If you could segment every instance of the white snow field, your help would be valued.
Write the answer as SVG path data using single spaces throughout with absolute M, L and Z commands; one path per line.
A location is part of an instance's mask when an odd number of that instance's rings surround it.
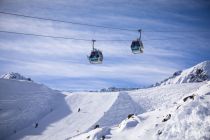
M 206 60 L 199 68 L 203 71 L 198 75 L 193 76 L 193 79 L 198 79 L 202 81 L 188 81 L 176 84 L 169 83 L 165 85 L 158 86 L 146 89 L 142 89 L 130 91 L 112 92 L 85 92 L 67 93 L 63 94 L 31 81 L 15 79 L 0 79 L 0 139 L 17 140 L 104 140 L 137 140 L 141 139 L 156 140 L 166 140 L 170 139 L 175 140 L 210 140 L 210 82 L 206 79 L 199 79 L 204 75 L 209 74 L 209 65 Z M 188 75 L 183 76 L 188 77 Z
M 190 93 L 194 92 L 205 83 L 186 83 L 188 84 L 170 85 L 140 90 L 128 92 L 102 93 L 81 93 L 71 94 L 65 97 L 65 103 L 67 104 L 63 104 L 38 121 L 40 125 L 36 128 L 32 125 L 20 131 L 8 138 L 9 139 L 28 139 L 32 140 L 61 139 L 61 140 L 75 138 L 80 135 L 84 133 L 92 130 L 96 124 L 99 124 L 100 130 L 102 126 L 104 128 L 100 131 L 108 131 L 112 127 L 116 126 L 122 121 L 127 118 L 128 114 L 139 114 L 151 111 L 157 108 L 164 108 L 173 107 L 176 101 L 181 99 Z M 66 111 L 68 108 L 68 114 L 62 113 Z M 81 109 L 79 113 L 78 111 L 79 107 Z M 64 116 L 57 117 L 62 114 Z M 56 120 L 54 122 L 51 120 Z M 61 118 L 57 119 L 54 118 Z
M 138 93 L 139 97 L 135 96 L 137 100 L 140 107 L 144 109 L 143 113 L 135 115 L 128 119 L 127 115 L 123 118 L 126 118 L 117 125 L 107 126 L 103 126 L 80 135 L 71 140 L 97 140 L 105 138 L 105 139 L 118 140 L 142 140 L 146 139 L 150 140 L 157 139 L 170 140 L 168 139 L 181 140 L 209 140 L 210 138 L 210 98 L 210 83 L 195 84 L 189 83 L 187 84 L 182 84 L 162 86 L 162 87 L 148 89 L 140 91 L 131 92 L 130 94 L 134 99 L 134 95 Z M 187 96 L 195 94 L 194 99 L 188 98 L 185 102 L 183 101 L 184 97 L 189 97 Z M 140 106 L 144 104 L 148 106 Z M 127 109 L 126 112 L 131 113 Z M 109 119 L 115 119 L 114 117 Z

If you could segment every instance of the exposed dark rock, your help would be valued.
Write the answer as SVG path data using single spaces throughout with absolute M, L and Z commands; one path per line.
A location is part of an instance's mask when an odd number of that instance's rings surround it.
M 188 96 L 183 99 L 184 103 L 185 102 L 189 99 L 195 100 L 194 99 L 195 95 L 194 94 L 189 96 Z
M 177 106 L 176 110 L 180 108 L 178 107 L 182 106 L 181 105 Z
M 99 128 L 99 127 L 98 123 L 97 125 L 95 125 L 94 129 Z
M 105 138 L 104 134 L 101 138 L 101 140 L 104 140 Z
M 168 114 L 162 121 L 162 122 L 166 122 L 167 121 L 171 118 L 171 114 Z
M 162 134 L 162 131 L 160 130 L 159 129 L 157 134 L 160 135 Z
M 130 118 L 134 116 L 134 114 L 129 114 L 127 118 L 129 119 Z

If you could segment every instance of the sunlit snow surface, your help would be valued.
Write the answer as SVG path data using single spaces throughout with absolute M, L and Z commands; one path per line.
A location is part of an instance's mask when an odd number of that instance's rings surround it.
M 104 135 L 112 139 L 138 139 L 141 137 L 151 137 L 151 139 L 157 139 L 156 134 L 159 129 L 168 129 L 168 133 L 172 129 L 168 123 L 161 123 L 162 119 L 170 112 L 175 113 L 172 109 L 178 106 L 178 101 L 181 101 L 184 97 L 197 91 L 201 87 L 206 85 L 205 81 L 204 83 L 190 83 L 186 84 L 170 85 L 158 87 L 127 92 L 99 93 L 71 93 L 64 98 L 53 94 L 50 94 L 46 97 L 44 93 L 38 95 L 34 92 L 27 97 L 29 101 L 37 102 L 33 104 L 29 103 L 24 103 L 21 96 L 15 95 L 16 103 L 22 108 L 26 108 L 30 107 L 30 113 L 25 114 L 21 118 L 17 116 L 19 122 L 24 121 L 23 118 L 31 118 L 30 125 L 24 129 L 16 127 L 16 133 L 13 133 L 13 129 L 10 129 L 11 133 L 7 133 L 12 136 L 5 138 L 10 139 L 27 139 L 34 140 L 41 139 L 39 140 L 54 139 L 80 139 L 82 140 L 87 137 L 90 139 L 99 139 L 99 137 Z M 135 125 L 131 125 L 131 127 L 127 127 L 126 122 L 127 115 L 132 113 L 138 115 L 138 122 L 134 121 Z M 54 98 L 53 100 L 50 100 L 52 105 L 58 102 L 57 106 L 53 106 L 43 100 Z M 42 112 L 43 110 L 47 111 L 40 115 L 43 115 L 38 117 L 36 116 L 38 111 Z M 35 129 L 34 122 L 38 122 L 39 126 Z M 124 128 L 118 128 L 121 123 L 125 124 Z M 99 124 L 99 128 L 93 130 L 96 124 Z M 10 94 L 9 89 L 4 92 L 8 95 Z M 5 106 L 9 106 L 10 102 L 5 102 Z M 175 115 L 172 116 L 170 121 L 174 120 Z M 163 131 L 163 135 L 167 136 L 166 131 Z M 16 119 L 16 117 L 12 113 L 11 116 Z M 33 86 L 25 90 L 33 89 Z M 0 117 L 2 121 L 3 122 L 5 118 Z M 15 122 L 13 126 L 18 126 Z M 2 95 L 1 99 L 6 97 Z M 80 107 L 81 111 L 77 112 Z M 131 122 L 128 118 L 127 122 Z M 154 126 L 158 123 L 158 127 Z M 2 83 L 5 80 L 1 80 Z M 52 112 L 50 110 L 52 106 Z M 32 93 L 32 91 L 28 93 Z
M 129 119 L 125 118 L 122 122 L 117 125 L 110 127 L 108 134 L 107 131 L 102 134 L 101 133 L 103 128 L 98 129 L 98 131 L 94 130 L 88 132 L 74 138 L 74 140 L 80 140 L 92 138 L 92 140 L 97 140 L 99 136 L 106 136 L 107 139 L 120 140 L 128 140 L 151 139 L 161 139 L 166 140 L 171 139 L 178 140 L 183 139 L 187 140 L 191 139 L 194 140 L 198 140 L 202 139 L 206 140 L 210 139 L 210 104 L 210 83 L 207 83 L 199 87 L 195 88 L 200 85 L 190 84 L 185 84 L 169 86 L 164 86 L 161 88 L 151 89 L 147 89 L 155 91 L 152 93 L 147 93 L 148 98 L 150 95 L 154 95 L 156 92 L 156 98 L 153 98 L 151 102 L 147 99 L 147 104 L 151 105 L 144 111 L 146 112 L 133 117 Z M 183 98 L 194 94 L 194 99 L 188 99 L 184 103 Z M 190 87 L 194 87 L 192 91 L 186 92 Z M 139 101 L 146 101 L 141 95 Z M 169 113 L 171 116 L 167 121 L 162 121 L 169 116 Z M 171 94 L 166 90 L 170 88 L 171 93 L 173 92 L 175 93 Z M 182 90 L 182 95 L 178 93 Z M 159 90 L 162 90 L 161 95 L 159 91 Z M 176 93 L 178 94 L 177 96 L 173 95 Z M 156 108 L 155 110 L 151 110 L 152 108 Z M 146 95 L 145 91 L 143 94 Z M 104 127 L 107 130 L 108 128 Z M 168 98 L 164 98 L 164 96 Z

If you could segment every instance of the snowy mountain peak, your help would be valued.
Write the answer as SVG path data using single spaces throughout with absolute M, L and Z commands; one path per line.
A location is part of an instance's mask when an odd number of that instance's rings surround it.
M 21 80 L 32 81 L 31 78 L 27 78 L 18 73 L 10 72 L 8 73 L 7 73 L 1 76 L 0 78 L 5 79 L 10 79 Z
M 155 84 L 154 86 L 158 86 L 172 84 L 190 83 L 195 82 L 201 82 L 210 80 L 210 61 L 204 61 L 192 67 L 182 71 L 178 71 L 176 72 L 170 77 L 160 82 Z

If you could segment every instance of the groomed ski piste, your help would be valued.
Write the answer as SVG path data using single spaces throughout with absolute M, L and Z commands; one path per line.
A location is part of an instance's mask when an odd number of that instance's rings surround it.
M 210 84 L 209 79 L 210 65 L 209 61 L 205 61 L 170 78 L 170 82 L 163 81 L 168 84 L 164 84 L 149 88 L 130 91 L 110 92 L 92 92 L 62 93 L 51 89 L 41 84 L 38 84 L 32 81 L 24 79 L 5 78 L 4 75 L 0 81 L 0 139 L 17 140 L 104 140 L 136 140 L 143 139 L 154 140 L 158 139 L 169 140 L 167 139 L 178 140 L 182 139 L 191 140 L 206 140 L 210 139 Z M 173 82 L 174 77 L 179 83 Z M 177 80 L 177 76 L 183 80 Z

